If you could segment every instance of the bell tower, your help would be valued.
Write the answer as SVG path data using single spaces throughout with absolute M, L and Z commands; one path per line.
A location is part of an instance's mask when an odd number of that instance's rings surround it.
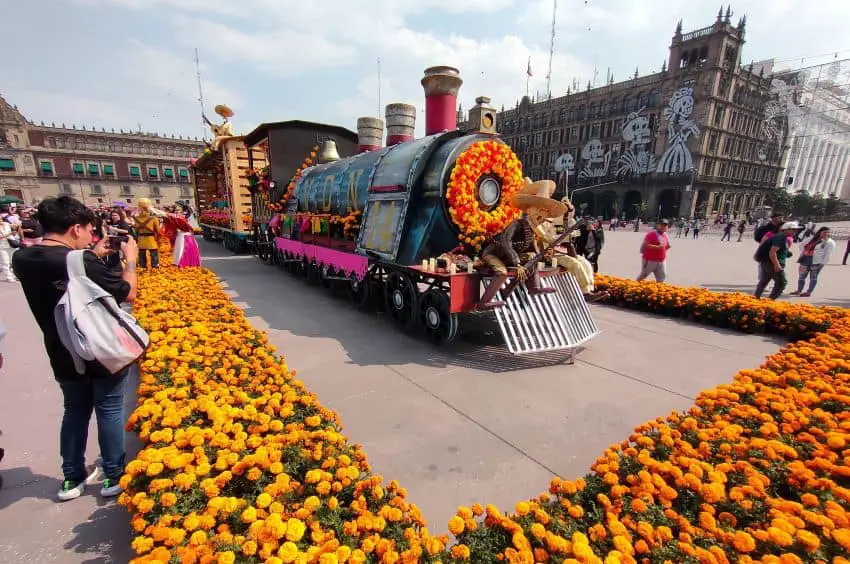
M 721 7 L 713 24 L 697 30 L 683 33 L 681 19 L 677 25 L 669 50 L 669 58 L 668 67 L 671 74 L 682 74 L 714 67 L 723 67 L 729 70 L 740 65 L 741 51 L 744 41 L 746 18 L 742 18 L 736 26 L 731 23 L 732 12 L 731 6 Z

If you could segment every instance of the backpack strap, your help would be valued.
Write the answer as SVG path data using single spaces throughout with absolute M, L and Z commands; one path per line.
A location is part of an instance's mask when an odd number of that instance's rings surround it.
M 86 277 L 84 261 L 84 256 L 85 250 L 73 250 L 68 253 L 66 261 L 67 267 L 67 271 L 69 280 L 75 278 L 82 278 Z

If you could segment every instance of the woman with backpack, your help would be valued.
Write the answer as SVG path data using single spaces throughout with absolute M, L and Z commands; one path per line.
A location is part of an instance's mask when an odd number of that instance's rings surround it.
M 836 243 L 830 236 L 830 228 L 825 226 L 818 229 L 814 236 L 804 243 L 798 261 L 799 265 L 799 274 L 797 290 L 789 294 L 804 297 L 809 297 L 816 286 L 820 272 L 825 264 L 829 262 Z M 807 290 L 802 292 L 808 277 L 809 285 Z

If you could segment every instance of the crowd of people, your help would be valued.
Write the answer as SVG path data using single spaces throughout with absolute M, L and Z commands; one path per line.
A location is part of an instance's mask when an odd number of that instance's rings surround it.
M 758 274 L 754 297 L 761 298 L 769 285 L 773 284 L 768 297 L 777 300 L 789 285 L 785 271 L 787 259 L 795 255 L 792 250 L 794 244 L 799 244 L 797 288 L 789 296 L 810 297 L 815 290 L 822 269 L 830 260 L 836 246 L 829 227 L 825 226 L 817 227 L 812 221 L 803 226 L 796 221 L 787 221 L 782 214 L 776 213 L 770 218 L 755 223 L 754 238 L 758 245 L 753 258 L 758 264 Z M 660 219 L 644 237 L 640 249 L 642 263 L 637 280 L 643 280 L 652 275 L 658 283 L 666 280 L 666 258 L 671 246 L 668 234 L 670 220 Z M 727 218 L 724 225 L 721 241 L 731 241 L 733 229 L 738 233 L 737 242 L 742 241 L 749 220 L 736 221 Z M 681 219 L 676 221 L 676 238 L 687 237 L 690 230 L 694 232 L 694 238 L 698 237 L 700 221 L 685 221 Z M 843 260 L 845 266 L 850 253 L 850 241 L 848 241 Z

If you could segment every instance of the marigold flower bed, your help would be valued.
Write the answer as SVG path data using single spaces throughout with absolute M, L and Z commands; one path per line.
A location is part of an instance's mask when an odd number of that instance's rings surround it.
M 761 369 L 740 371 L 731 383 L 702 393 L 688 413 L 678 413 L 641 425 L 627 440 L 606 450 L 583 479 L 552 479 L 548 492 L 534 500 L 518 503 L 510 516 L 491 506 L 461 507 L 447 525 L 452 536 L 429 534 L 417 508 L 406 500 L 404 488 L 371 474 L 364 452 L 341 435 L 338 417 L 317 401 L 222 291 L 215 276 L 206 270 L 165 268 L 144 276 L 135 315 L 151 334 L 152 345 L 142 365 L 138 405 L 128 424 L 144 441 L 145 447 L 127 467 L 120 500 L 133 514 L 137 562 L 473 562 L 845 562 L 850 546 L 850 323 L 845 310 L 758 304 L 752 316 L 764 315 L 764 328 L 795 336 L 828 328 L 769 357 Z M 626 282 L 606 277 L 602 284 L 640 309 L 676 308 L 734 319 L 748 304 L 741 296 L 714 298 L 705 291 Z M 791 322 L 806 329 L 787 329 Z

